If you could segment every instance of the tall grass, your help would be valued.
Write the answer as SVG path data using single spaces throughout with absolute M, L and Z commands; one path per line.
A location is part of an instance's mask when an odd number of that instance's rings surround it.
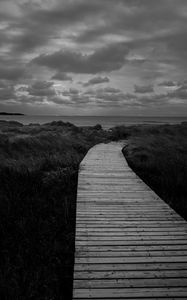
M 71 299 L 73 270 L 74 248 L 75 214 L 78 165 L 90 147 L 96 143 L 106 141 L 105 132 L 100 128 L 78 128 L 71 124 L 60 122 L 54 122 L 50 124 L 23 126 L 17 123 L 1 122 L 0 127 L 0 225 L 2 243 L 1 250 L 1 266 L 0 273 L 1 299 Z
M 187 204 L 186 200 L 187 194 L 187 187 L 186 183 L 187 177 L 187 126 L 184 124 L 180 125 L 175 125 L 169 126 L 169 125 L 149 127 L 140 127 L 137 133 L 132 132 L 132 135 L 129 139 L 128 146 L 123 149 L 123 152 L 131 168 L 164 200 L 182 216 L 187 220 Z

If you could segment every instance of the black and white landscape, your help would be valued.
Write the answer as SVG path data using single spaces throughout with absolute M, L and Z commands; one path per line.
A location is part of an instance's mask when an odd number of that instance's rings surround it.
M 187 0 L 0 0 L 0 241 L 0 300 L 24 300 L 153 299 L 187 299 L 187 185 L 187 26 Z

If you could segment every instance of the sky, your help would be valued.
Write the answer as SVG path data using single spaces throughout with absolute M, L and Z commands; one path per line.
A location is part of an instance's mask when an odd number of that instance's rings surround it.
M 187 116 L 187 0 L 49 0 L 0 0 L 0 111 L 13 112 L 19 112 L 27 114 L 62 115 L 100 115 L 175 116 Z

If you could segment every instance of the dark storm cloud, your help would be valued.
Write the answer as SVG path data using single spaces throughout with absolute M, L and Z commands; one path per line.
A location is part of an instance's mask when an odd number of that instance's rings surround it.
M 187 80 L 185 80 L 177 82 L 177 86 L 178 86 L 184 89 L 187 88 Z
M 125 93 L 120 90 L 113 92 L 111 87 L 111 92 L 106 92 L 108 91 L 104 89 L 100 89 L 87 91 L 84 93 L 95 99 L 97 103 L 101 106 L 109 105 L 110 106 L 115 105 L 126 106 L 135 107 L 133 108 L 142 107 L 154 107 L 171 105 L 171 99 L 175 98 L 175 102 L 173 103 L 177 104 L 177 99 L 181 99 L 184 100 L 185 96 L 186 94 L 187 96 L 187 89 L 185 90 L 184 88 L 179 90 L 167 93 L 159 94 L 152 94 L 148 96 L 146 94 L 145 96 L 128 93 Z
M 183 60 L 183 64 L 184 62 L 187 66 L 186 58 L 187 60 L 187 42 L 186 38 L 187 34 L 187 26 L 185 25 L 187 21 L 187 16 L 185 22 L 185 23 L 183 28 L 180 28 L 180 32 L 179 30 L 174 30 L 176 31 L 172 32 L 166 36 L 166 38 L 160 40 L 167 45 L 167 49 L 170 53 L 171 51 L 171 57 L 174 59 L 176 59 L 176 62 Z
M 25 71 L 25 69 L 21 67 L 17 67 L 5 66 L 5 62 L 3 67 L 1 67 L 0 72 L 0 79 L 2 79 L 14 81 L 24 77 Z
M 142 86 L 134 85 L 134 92 L 137 93 L 150 93 L 154 92 L 153 86 L 151 85 Z
M 176 51 L 181 51 L 185 54 L 183 44 L 186 43 L 184 37 L 186 33 L 186 16 L 179 13 L 179 9 L 184 12 L 186 7 L 186 2 L 182 0 L 178 1 L 159 0 L 157 1 L 146 0 L 136 1 L 132 0 L 116 1 L 107 0 L 97 1 L 77 0 L 75 1 L 53 1 L 49 8 L 45 5 L 30 1 L 23 4 L 18 4 L 21 10 L 22 16 L 16 17 L 11 15 L 6 17 L 10 20 L 12 18 L 11 26 L 17 29 L 20 34 L 12 36 L 12 43 L 18 51 L 29 51 L 39 46 L 49 44 L 53 38 L 57 38 L 60 31 L 73 26 L 81 25 L 85 25 L 78 36 L 70 34 L 73 40 L 77 42 L 86 42 L 94 41 L 101 37 L 102 38 L 109 34 L 115 34 L 126 35 L 130 37 L 142 33 L 147 33 L 151 32 L 154 40 L 154 31 L 162 29 L 161 36 L 163 36 L 164 29 L 172 28 L 166 31 L 163 42 L 165 42 Z M 182 27 L 184 33 L 179 34 Z M 1 33 L 6 37 L 6 31 Z M 102 15 L 102 22 L 97 22 L 97 20 L 101 20 Z M 176 25 L 173 31 L 172 25 Z M 140 43 L 142 38 L 138 37 Z M 138 45 L 137 41 L 134 45 Z M 92 22 L 89 21 L 91 17 Z M 156 37 L 158 38 L 158 33 Z
M 138 100 L 133 94 L 131 94 L 120 92 L 121 93 L 108 94 L 104 94 L 96 98 L 96 103 L 100 106 L 117 107 L 115 106 L 122 107 L 133 107 L 135 108 L 141 106 L 141 102 L 140 104 Z
M 83 84 L 84 87 L 91 86 L 89 85 L 94 85 L 108 82 L 110 81 L 108 77 L 102 77 L 98 76 L 98 77 L 91 78 L 88 82 L 84 83 Z
M 52 80 L 67 81 L 72 81 L 73 80 L 72 77 L 65 73 L 61 72 L 58 72 L 51 77 Z
M 50 98 L 50 102 L 60 105 L 67 105 L 71 104 L 71 100 L 66 98 L 63 98 L 59 96 L 55 96 Z
M 171 105 L 180 103 L 182 99 L 182 102 L 187 101 L 187 89 L 179 88 L 178 89 L 173 91 L 161 94 L 153 94 L 149 96 L 144 96 L 138 97 L 139 104 L 146 107 L 147 106 L 151 106 L 153 107 L 167 105 Z
M 172 87 L 176 86 L 176 83 L 170 80 L 166 81 L 164 81 L 160 83 L 159 82 L 159 86 L 168 87 Z
M 121 103 L 128 101 L 128 102 L 132 100 L 132 99 L 134 100 L 131 96 L 131 98 L 124 93 L 122 92 L 118 93 L 104 93 L 98 94 L 97 93 L 96 98 L 102 100 L 102 101 L 106 101 L 111 102 L 115 104 L 116 103 Z
M 169 101 L 168 95 L 166 94 L 153 94 L 155 95 L 140 97 L 138 99 L 138 105 L 144 107 L 155 107 L 160 106 L 167 105 Z
M 103 103 L 107 102 L 111 104 L 113 103 L 114 105 L 117 104 L 130 103 L 130 104 L 134 103 L 135 105 L 135 101 L 137 98 L 137 96 L 133 94 L 123 92 L 119 89 L 107 87 L 105 88 L 94 90 L 92 89 L 85 92 L 84 95 L 88 95 L 90 97 L 94 99 L 99 103 L 101 104 L 103 101 Z
M 13 86 L 8 86 L 4 88 L 0 88 L 0 100 L 3 101 L 14 99 L 16 99 L 15 90 Z
M 35 82 L 30 86 L 27 88 L 27 93 L 28 91 L 29 95 L 36 96 L 55 96 L 56 94 L 55 89 L 51 86 L 53 86 L 53 82 L 40 81 L 36 81 L 38 82 Z
M 63 29 L 71 27 L 77 23 L 81 23 L 91 17 L 95 15 L 99 15 L 103 12 L 106 7 L 97 1 L 93 2 L 83 1 L 78 0 L 74 1 L 53 1 L 49 9 L 43 5 L 37 5 L 31 2 L 20 4 L 23 13 L 23 17 L 21 20 L 17 19 L 14 23 L 20 31 L 20 35 L 17 36 L 12 39 L 14 46 L 15 51 L 22 52 L 32 51 L 34 49 L 43 45 L 49 44 L 51 39 L 55 38 L 56 35 Z
M 118 89 L 111 87 L 107 87 L 99 90 L 107 93 L 113 93 L 113 94 L 121 92 L 121 91 L 122 90 Z
M 127 60 L 129 64 L 139 67 L 141 67 L 142 63 L 143 65 L 144 63 L 150 61 L 148 59 L 142 58 L 128 58 Z
M 62 95 L 67 96 L 77 95 L 81 92 L 79 90 L 74 88 L 70 88 L 69 90 L 66 90 L 62 92 Z
M 61 72 L 86 73 L 93 74 L 101 72 L 109 72 L 115 70 L 119 70 L 123 66 L 125 62 L 125 58 L 129 51 L 124 43 L 114 43 L 104 47 L 100 48 L 96 50 L 91 54 L 83 54 L 79 52 L 65 51 L 61 50 L 50 54 L 42 54 L 32 60 L 32 64 L 33 63 L 53 69 L 55 69 Z
M 160 1 L 141 0 L 143 1 L 122 1 L 114 10 L 110 17 L 104 18 L 104 22 L 97 24 L 96 22 L 94 26 L 89 26 L 77 36 L 76 41 L 80 43 L 94 43 L 112 34 L 115 35 L 128 37 L 126 42 L 130 51 L 137 51 L 148 48 L 153 49 L 149 56 L 149 60 L 145 59 L 140 63 L 151 60 L 156 63 L 168 61 L 170 64 L 186 68 L 187 56 L 187 28 L 186 24 L 187 18 L 185 12 L 187 9 L 187 4 L 184 0 L 178 1 L 158 0 Z M 140 62 L 135 59 L 134 63 L 138 63 Z M 144 73 L 144 68 L 142 71 L 142 77 Z M 108 15 L 112 12 L 112 8 L 108 14 Z
M 187 102 L 187 84 L 185 84 L 175 90 L 169 93 L 168 92 L 168 96 L 170 96 L 172 98 L 178 98 L 184 100 L 186 100 Z
M 33 83 L 31 87 L 32 88 L 36 90 L 47 89 L 52 87 L 53 86 L 53 82 L 41 81 L 37 81 Z
M 127 1 L 118 1 L 117 5 L 111 1 L 105 1 L 105 5 L 106 9 L 110 4 L 110 9 L 107 13 L 107 17 L 104 18 L 104 22 L 100 24 L 93 24 L 96 26 L 91 26 L 86 29 L 77 37 L 77 41 L 86 43 L 97 39 L 104 35 L 113 33 L 115 34 L 130 33 L 134 33 L 138 32 L 147 33 L 158 29 L 167 27 L 167 26 L 172 24 L 174 20 L 182 22 L 185 24 L 185 17 L 181 18 L 178 9 L 178 2 L 176 1 L 161 0 L 155 1 L 146 0 L 136 1 Z M 185 1 L 180 1 L 181 7 L 186 6 Z
M 4 88 L 7 87 L 7 82 L 4 80 L 0 80 L 0 88 Z
M 34 21 L 38 22 L 42 22 L 42 24 L 48 25 L 49 24 L 53 26 L 56 25 L 67 25 L 78 22 L 78 21 L 82 21 L 86 18 L 93 16 L 101 11 L 101 6 L 105 7 L 98 1 L 89 2 L 84 0 L 84 1 L 77 0 L 75 1 L 57 1 L 57 4 L 50 9 L 42 9 L 42 8 L 36 11 L 32 14 Z
M 88 90 L 84 92 L 84 94 L 97 96 L 100 95 L 98 96 L 105 94 L 103 95 L 108 94 L 116 94 L 121 93 L 121 90 L 119 89 L 114 88 L 110 87 L 104 87 L 106 88 L 101 88 L 94 90 L 96 89 L 88 89 Z
M 69 88 L 71 89 L 65 90 L 61 93 L 62 97 L 59 96 L 54 98 L 57 100 L 53 100 L 53 98 L 50 99 L 50 101 L 52 101 L 57 104 L 65 104 L 66 102 L 66 105 L 74 105 L 78 106 L 84 104 L 88 104 L 90 101 L 90 95 L 88 95 L 80 90 L 73 88 Z
M 26 28 L 28 29 L 23 29 L 21 35 L 12 39 L 13 47 L 14 51 L 19 53 L 25 52 L 29 52 L 36 48 L 37 48 L 46 44 L 48 44 L 49 40 L 50 40 L 50 36 L 49 32 L 44 31 L 47 29 L 35 28 Z
M 43 96 L 39 96 L 25 95 L 19 95 L 21 96 L 17 96 L 17 100 L 18 104 L 29 104 L 33 105 L 38 104 L 42 104 L 44 102 L 44 98 Z
M 72 102 L 77 105 L 84 105 L 89 103 L 90 102 L 90 98 L 89 97 L 82 94 L 78 94 L 80 95 L 72 95 L 70 99 L 71 99 Z

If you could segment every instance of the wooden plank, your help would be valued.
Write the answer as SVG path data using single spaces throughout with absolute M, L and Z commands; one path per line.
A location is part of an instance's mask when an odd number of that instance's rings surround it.
M 178 296 L 176 297 L 166 297 L 162 298 L 158 297 L 160 298 L 156 297 L 157 298 L 153 297 L 149 298 L 150 297 L 146 297 L 146 300 L 159 300 L 157 299 L 162 300 L 184 300 L 184 299 L 186 300 L 186 298 L 182 297 L 178 297 Z M 107 299 L 105 298 L 97 298 L 99 297 L 93 299 L 100 300 Z M 89 300 L 92 298 L 81 298 L 81 300 Z M 128 299 L 132 300 L 137 300 L 137 298 L 131 298 L 133 297 L 129 298 Z M 125 300 L 123 299 L 128 300 L 126 299 L 128 298 L 123 298 L 125 297 L 121 298 L 119 299 L 121 300 Z M 112 299 L 118 299 L 116 298 L 109 298 Z M 139 298 L 142 299 L 144 298 Z
M 93 228 L 97 228 L 98 231 L 102 230 L 100 229 L 106 230 L 110 228 L 119 228 L 124 229 L 137 228 L 138 230 L 140 224 L 130 224 L 130 223 L 126 225 L 124 224 L 77 224 L 77 228 Z M 158 227 L 158 226 L 162 228 L 173 228 L 177 226 L 177 224 L 157 224 L 150 224 L 150 226 L 148 222 L 148 224 L 143 223 L 142 226 L 144 228 L 153 228 L 157 229 Z
M 76 258 L 85 257 L 121 257 L 119 258 L 126 257 L 130 257 L 128 258 L 135 257 L 161 257 L 161 256 L 165 257 L 169 256 L 173 256 L 177 257 L 178 256 L 187 256 L 187 249 L 185 250 L 173 250 L 163 251 L 165 250 L 159 251 L 149 251 L 151 250 L 143 251 L 77 251 L 76 254 Z
M 127 233 L 131 234 L 144 233 L 149 234 L 152 232 L 153 234 L 157 232 L 162 232 L 162 234 L 169 232 L 181 233 L 185 232 L 186 234 L 187 230 L 185 227 L 165 227 L 157 228 L 159 227 L 154 228 L 146 227 L 139 228 L 135 227 L 131 228 L 119 228 L 121 227 L 113 228 L 107 228 L 102 230 L 98 230 L 98 228 L 87 228 L 86 226 L 82 228 L 78 228 L 77 226 L 76 231 L 79 232 L 86 232 L 90 234 L 91 233 L 100 233 L 98 234 L 108 233 L 106 234 L 113 232 L 114 234 L 118 233 L 123 234 L 127 234 Z
M 89 280 L 97 279 L 101 280 L 102 279 L 128 279 L 126 280 L 133 279 L 147 279 L 162 278 L 160 279 L 175 278 L 183 279 L 187 280 L 187 270 L 150 270 L 152 271 L 146 270 L 148 271 L 142 270 L 137 270 L 133 271 L 125 270 L 126 271 L 121 270 L 121 271 L 117 270 L 107 271 L 100 270 L 98 271 L 75 271 L 74 274 L 74 279 L 79 280 L 86 280 L 91 279 Z
M 136 216 L 138 217 L 132 216 L 131 218 L 130 216 L 126 217 L 123 216 L 118 218 L 116 215 L 116 217 L 112 217 L 104 216 L 104 218 L 101 214 L 100 216 L 90 217 L 83 217 L 77 216 L 77 220 L 80 224 L 82 223 L 86 224 L 95 223 L 93 224 L 104 223 L 109 222 L 110 224 L 113 222 L 120 222 L 120 223 L 124 221 L 124 222 L 128 221 L 132 222 L 136 221 L 135 222 L 139 221 L 142 222 L 152 221 L 150 222 L 156 221 L 160 222 L 165 221 L 175 221 L 179 220 L 180 222 L 180 218 L 178 217 L 173 217 L 161 216 L 155 217 L 157 216 L 143 217 L 145 216 L 140 217 Z
M 171 231 L 161 232 L 151 232 L 151 231 L 140 233 L 142 232 L 129 232 L 119 231 L 105 232 L 107 231 L 101 232 L 94 232 L 90 231 L 89 234 L 89 236 L 90 238 L 95 237 L 93 238 L 102 237 L 117 238 L 117 237 L 121 238 L 132 237 L 150 237 L 148 236 L 154 237 L 159 236 L 162 238 L 164 238 L 166 236 L 178 237 L 183 236 L 187 238 L 187 233 L 180 231 L 175 232 Z M 78 235 L 78 237 L 81 237 L 88 236 L 88 232 L 86 229 L 83 231 L 76 231 Z
M 81 251 L 85 251 L 85 248 L 88 252 L 91 251 L 95 251 L 99 252 L 108 251 L 108 252 L 121 251 L 125 252 L 126 251 L 149 251 L 153 250 L 155 251 L 159 251 L 164 250 L 162 251 L 169 250 L 185 250 L 187 249 L 187 245 L 182 245 L 184 244 L 179 245 L 178 243 L 174 244 L 173 243 L 165 245 L 161 244 L 156 245 L 151 243 L 151 245 L 139 245 L 141 244 L 135 245 L 111 245 L 101 245 L 103 246 L 95 245 L 90 246 L 84 245 L 77 245 L 76 249 L 78 252 Z
M 123 263 L 115 264 L 117 263 L 109 264 L 111 263 L 95 264 L 82 264 L 76 263 L 74 267 L 76 271 L 89 271 L 94 270 L 92 271 L 117 270 L 164 270 L 187 270 L 187 261 L 185 264 L 184 262 L 178 263 L 173 262 L 165 263 L 157 263 L 153 262 L 155 263 L 138 263 L 132 264 L 134 263 L 129 263 L 121 264 Z
M 77 196 L 75 255 L 73 299 L 98 299 L 135 299 L 187 299 L 187 223 L 148 187 L 128 166 L 121 152 L 122 144 L 118 143 L 96 145 L 90 150 L 80 165 Z
M 143 257 L 76 257 L 75 263 L 80 264 L 128 264 L 149 263 L 168 263 L 186 262 L 187 260 L 187 256 L 173 256 L 165 257 L 167 256 L 154 257 L 147 256 Z
M 186 239 L 184 240 L 132 240 L 126 241 L 128 240 L 121 241 L 123 240 L 117 241 L 110 241 L 112 240 L 106 241 L 91 241 L 93 240 L 81 241 L 77 240 L 76 243 L 77 246 L 81 245 L 90 246 L 112 246 L 119 246 L 138 245 L 176 245 L 186 245 L 187 247 L 187 243 Z
M 148 241 L 146 240 L 153 241 L 160 241 L 165 240 L 163 241 L 170 240 L 174 240 L 176 241 L 181 240 L 185 240 L 185 244 L 187 244 L 187 235 L 183 236 L 178 235 L 174 236 L 166 236 L 168 235 L 162 236 L 163 235 L 157 236 L 135 236 L 113 236 L 93 236 L 89 235 L 81 236 L 80 235 L 77 237 L 77 241 L 87 241 L 89 240 L 93 242 L 94 241 L 122 241 Z
M 91 280 L 87 279 L 81 280 L 82 279 L 76 280 L 75 279 L 74 286 L 74 287 L 78 289 L 79 288 L 134 288 L 132 287 L 138 288 L 136 287 L 145 288 L 152 288 L 159 287 L 157 288 L 164 287 L 186 287 L 187 278 L 167 278 L 167 280 L 163 280 L 163 278 L 158 278 L 144 279 L 146 278 L 140 279 L 128 279 L 124 278 L 106 279 L 102 279 L 98 278 L 100 279 L 95 279 Z
M 155 287 L 157 288 L 122 288 L 114 289 L 110 288 L 104 289 L 91 289 L 93 288 L 85 289 L 74 289 L 74 299 L 86 298 L 98 298 L 98 297 L 106 299 L 118 299 L 128 299 L 133 297 L 138 299 L 143 297 L 147 298 L 148 297 L 186 297 L 187 293 L 187 289 L 186 287 L 174 288 L 161 288 Z

